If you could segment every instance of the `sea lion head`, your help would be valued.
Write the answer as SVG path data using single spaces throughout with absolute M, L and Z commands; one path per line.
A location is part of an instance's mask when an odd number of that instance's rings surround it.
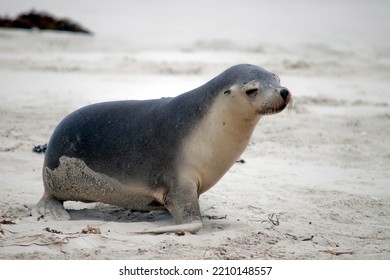
M 287 107 L 288 104 L 291 103 L 292 97 L 290 92 L 287 88 L 280 85 L 280 80 L 278 76 L 258 66 L 252 65 L 238 65 L 232 67 L 226 71 L 225 75 L 231 79 L 231 86 L 223 91 L 225 95 L 234 97 L 240 102 L 244 102 L 246 106 L 244 107 L 252 109 L 257 115 L 266 115 L 275 114 L 280 112 Z

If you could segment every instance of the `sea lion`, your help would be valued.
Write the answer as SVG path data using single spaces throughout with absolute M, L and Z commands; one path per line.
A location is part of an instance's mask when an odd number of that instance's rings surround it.
M 136 101 L 116 101 L 93 104 L 77 110 L 61 121 L 53 133 L 46 150 L 43 171 L 44 194 L 35 209 L 35 214 L 50 214 L 61 219 L 70 219 L 69 215 L 63 206 L 63 201 L 101 202 L 135 210 L 147 211 L 166 208 L 174 218 L 175 225 L 144 231 L 151 233 L 179 232 L 184 231 L 195 233 L 201 229 L 202 221 L 198 200 L 200 195 L 217 183 L 244 151 L 259 120 L 264 115 L 274 114 L 283 110 L 291 100 L 291 95 L 288 89 L 281 86 L 278 76 L 255 65 L 241 64 L 229 68 L 202 86 L 172 98 Z

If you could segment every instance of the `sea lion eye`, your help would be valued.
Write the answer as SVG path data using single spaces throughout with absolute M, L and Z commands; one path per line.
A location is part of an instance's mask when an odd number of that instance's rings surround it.
M 245 93 L 249 96 L 256 96 L 258 93 L 258 89 L 256 88 L 251 88 L 253 89 L 248 89 Z
M 247 96 L 254 97 L 258 94 L 260 89 L 260 85 L 258 81 L 256 80 L 252 80 L 252 81 L 245 83 L 244 84 L 242 88 L 242 92 L 246 94 Z

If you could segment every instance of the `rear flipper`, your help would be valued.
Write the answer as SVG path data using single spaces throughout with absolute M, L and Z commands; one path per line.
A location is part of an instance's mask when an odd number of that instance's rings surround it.
M 69 214 L 65 209 L 62 202 L 61 202 L 54 197 L 45 193 L 44 192 L 43 196 L 37 204 L 31 211 L 32 216 L 48 215 L 58 220 L 67 220 L 71 219 Z

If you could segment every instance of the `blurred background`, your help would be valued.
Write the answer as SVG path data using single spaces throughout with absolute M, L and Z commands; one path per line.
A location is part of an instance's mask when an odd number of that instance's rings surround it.
M 135 48 L 188 47 L 196 43 L 212 42 L 237 46 L 253 47 L 263 43 L 313 43 L 324 42 L 341 43 L 388 44 L 390 40 L 390 1 L 382 0 L 329 0 L 325 1 L 317 0 L 299 0 L 295 1 L 283 0 L 266 1 L 262 0 L 217 0 L 209 1 L 205 0 L 191 1 L 169 0 L 121 0 L 99 1 L 86 0 L 82 1 L 71 0 L 67 1 L 37 0 L 0 0 L 0 15 L 13 17 L 22 12 L 26 12 L 32 9 L 49 12 L 59 17 L 68 17 L 78 22 L 93 32 L 96 36 L 109 40 L 115 40 L 119 43 L 123 43 Z

